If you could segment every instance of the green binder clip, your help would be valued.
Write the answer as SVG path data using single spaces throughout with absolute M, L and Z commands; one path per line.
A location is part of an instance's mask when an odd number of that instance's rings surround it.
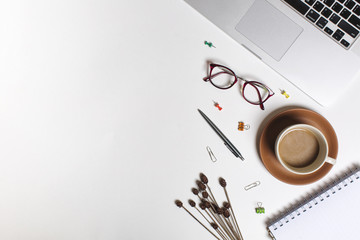
M 262 203 L 260 202 L 256 203 L 259 205 L 257 206 L 259 207 L 255 208 L 257 214 L 265 214 L 265 209 L 266 208 L 262 207 Z

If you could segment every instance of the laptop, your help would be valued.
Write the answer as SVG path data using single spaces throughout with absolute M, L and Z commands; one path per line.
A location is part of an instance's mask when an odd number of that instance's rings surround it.
M 344 93 L 346 89 L 355 78 L 360 69 L 360 0 L 184 0 L 191 6 L 240 44 L 322 106 L 329 106 L 339 96 Z

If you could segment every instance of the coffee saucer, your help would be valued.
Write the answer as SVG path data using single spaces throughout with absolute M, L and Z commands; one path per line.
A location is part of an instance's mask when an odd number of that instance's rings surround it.
M 309 124 L 319 129 L 323 133 L 327 140 L 329 147 L 329 156 L 336 159 L 338 152 L 338 143 L 336 133 L 331 125 L 322 115 L 310 110 L 302 108 L 295 108 L 283 111 L 277 114 L 267 122 L 266 122 L 259 139 L 259 151 L 261 159 L 266 168 L 273 176 L 279 180 L 289 184 L 298 185 L 310 184 L 322 178 L 332 169 L 333 165 L 328 163 L 326 163 L 319 169 L 315 172 L 308 174 L 301 175 L 293 173 L 284 168 L 275 156 L 274 148 L 276 139 L 279 133 L 285 128 L 294 124 Z

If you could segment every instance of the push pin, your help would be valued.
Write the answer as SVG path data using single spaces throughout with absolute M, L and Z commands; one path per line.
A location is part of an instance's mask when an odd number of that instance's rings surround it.
M 221 108 L 220 105 L 216 102 L 214 100 L 214 106 L 218 108 L 220 112 L 222 110 L 222 106 Z
M 204 44 L 210 46 L 208 47 L 212 47 L 217 48 L 212 44 L 214 43 L 210 42 L 204 41 Z
M 247 124 L 244 124 L 244 122 L 238 122 L 238 130 L 241 131 L 247 130 L 251 127 Z
M 262 208 L 262 203 L 260 202 L 257 203 L 258 207 L 256 208 L 255 209 L 257 214 L 265 214 L 265 210 L 263 206 Z
M 282 95 L 283 95 L 287 98 L 291 97 L 285 92 L 287 91 L 283 90 L 280 89 Z

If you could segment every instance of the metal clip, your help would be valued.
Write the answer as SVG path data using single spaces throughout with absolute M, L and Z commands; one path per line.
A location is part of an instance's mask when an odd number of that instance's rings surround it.
M 217 159 L 213 153 L 210 147 L 208 145 L 206 148 L 212 162 L 217 162 Z
M 252 188 L 253 188 L 260 185 L 260 181 L 256 181 L 256 182 L 250 184 L 244 187 L 244 188 L 246 191 L 251 189 Z

